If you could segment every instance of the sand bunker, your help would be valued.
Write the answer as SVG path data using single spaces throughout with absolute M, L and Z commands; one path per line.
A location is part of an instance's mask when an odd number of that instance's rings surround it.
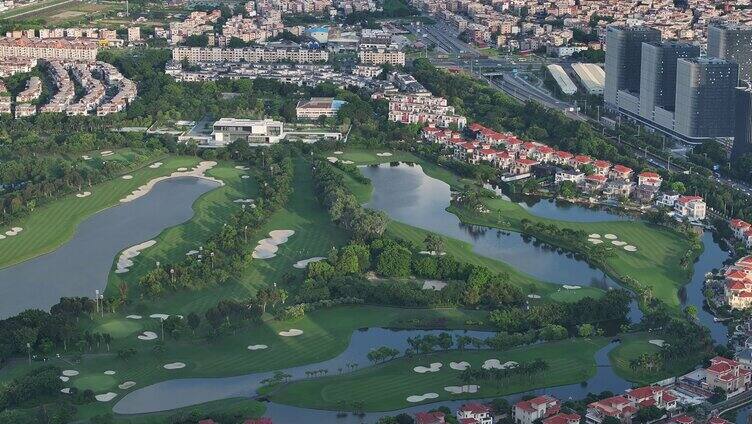
M 22 230 L 23 232 L 23 228 L 19 227 L 14 227 L 4 233 L 7 236 L 15 236 L 21 232 Z
M 479 389 L 479 385 L 467 385 L 463 386 L 447 386 L 443 389 L 448 392 L 453 394 L 470 393 L 477 393 L 478 389 Z
M 164 365 L 163 368 L 166 369 L 171 370 L 184 368 L 186 365 L 185 363 L 179 362 L 175 362 L 173 363 L 169 363 Z
M 314 257 L 307 259 L 298 261 L 294 264 L 293 265 L 294 268 L 301 269 L 305 269 L 311 263 L 318 262 L 327 259 L 326 257 Z
M 418 253 L 422 255 L 438 256 L 442 256 L 446 254 L 446 252 L 428 251 L 419 251 Z
M 61 381 L 65 382 L 69 381 L 70 378 L 66 376 L 61 376 L 59 377 Z
M 250 345 L 246 348 L 251 351 L 267 349 L 268 347 L 267 345 L 263 344 L 259 344 L 255 345 Z
M 190 256 L 195 255 L 199 253 L 199 251 L 195 250 L 191 250 L 186 253 L 186 256 Z
M 62 393 L 66 394 L 70 394 L 70 390 L 72 389 L 68 388 L 63 388 L 59 391 Z
M 592 238 L 596 239 L 601 238 L 601 235 L 596 233 L 595 233 L 588 235 L 588 238 Z
M 5 239 L 6 237 L 4 234 L 0 234 L 0 240 Z
M 127 315 L 126 318 L 129 319 L 138 320 L 142 319 L 142 316 L 140 315 Z
M 343 151 L 334 151 L 333 154 L 338 155 L 340 155 L 344 153 Z
M 606 234 L 603 236 L 607 239 L 612 240 L 616 240 L 618 237 L 616 235 L 612 234 Z
M 77 193 L 76 196 L 78 198 L 83 198 L 87 197 L 91 195 L 91 192 L 87 191 L 85 191 L 81 193 Z
M 614 240 L 610 243 L 616 246 L 623 246 L 627 244 L 627 243 L 622 241 L 616 240 Z
M 123 390 L 126 390 L 136 385 L 137 384 L 133 381 L 127 381 L 120 384 L 119 383 L 118 387 Z
M 527 295 L 528 298 L 533 299 L 540 299 L 541 297 L 540 295 L 534 294 L 531 294 Z
M 627 245 L 623 247 L 624 249 L 625 250 L 631 252 L 636 252 L 637 250 L 637 248 L 635 246 L 631 245 Z
M 100 402 L 108 402 L 113 399 L 117 396 L 117 394 L 113 392 L 106 392 L 108 393 L 97 395 L 96 394 L 95 399 Z
M 665 340 L 659 339 L 653 339 L 648 341 L 650 342 L 648 343 L 655 345 L 659 347 L 663 347 L 666 343 Z
M 440 396 L 436 393 L 426 393 L 422 395 L 416 395 L 408 396 L 406 399 L 407 401 L 412 403 L 421 402 L 428 399 L 434 399 L 439 397 Z
M 380 157 L 387 157 L 392 156 L 392 153 L 387 152 L 384 152 L 380 153 L 375 154 Z
M 160 313 L 150 314 L 150 318 L 162 320 L 166 320 L 171 315 Z
M 116 371 L 112 370 L 111 370 L 104 371 L 104 374 L 107 375 L 115 375 L 116 373 Z
M 574 290 L 579 289 L 582 287 L 578 285 L 562 285 L 562 288 L 569 290 Z
M 179 167 L 178 169 L 177 167 L 177 171 L 182 172 L 186 171 L 189 169 L 185 167 Z
M 254 203 L 255 201 L 254 199 L 248 198 L 246 199 L 237 199 L 232 202 L 236 203 Z
M 150 165 L 149 164 L 149 168 L 154 169 L 156 169 L 162 166 L 164 164 L 161 162 L 156 162 Z
M 423 290 L 431 290 L 440 291 L 447 286 L 447 283 L 442 281 L 434 280 L 425 280 L 422 287 Z
M 130 267 L 134 265 L 132 259 L 139 255 L 141 251 L 156 244 L 156 240 L 149 240 L 147 241 L 128 248 L 123 251 L 119 257 L 118 261 L 117 261 L 115 273 L 119 274 L 128 272 Z
M 354 164 L 355 162 L 349 160 L 345 160 L 340 163 L 347 164 Z
M 205 172 L 218 164 L 213 161 L 203 161 L 190 171 L 186 168 L 178 168 L 178 170 L 169 175 L 155 178 L 143 185 L 139 187 L 126 197 L 119 201 L 123 203 L 130 202 L 149 193 L 155 184 L 168 179 L 182 177 L 193 177 L 200 178 L 216 182 L 220 185 L 224 185 L 223 181 L 215 178 L 206 176 Z
M 250 168 L 246 166 L 239 166 L 241 165 L 233 167 L 238 170 L 249 170 Z
M 331 163 L 336 163 L 338 160 L 338 158 L 334 157 L 327 157 L 326 159 Z
M 295 234 L 295 230 L 273 230 L 269 232 L 269 236 L 273 239 L 279 244 L 287 242 L 288 238 Z
M 154 340 L 158 338 L 158 336 L 156 333 L 149 331 L 145 331 L 136 337 L 140 340 L 146 340 L 144 341 Z
M 430 367 L 416 366 L 413 370 L 418 373 L 422 373 L 421 374 L 430 372 L 431 373 L 437 372 L 441 369 L 442 365 L 442 363 L 436 362 L 430 364 Z
M 282 244 L 287 242 L 289 237 L 293 235 L 296 232 L 292 230 L 274 230 L 269 232 L 270 237 L 259 241 L 252 254 L 252 257 L 256 259 L 269 259 L 275 257 L 278 250 L 278 245 Z
M 467 369 L 470 365 L 469 363 L 465 361 L 460 361 L 462 362 L 450 362 L 449 366 L 450 366 L 451 369 L 456 370 L 463 371 Z
M 508 361 L 503 364 L 502 365 L 498 359 L 490 359 L 486 360 L 482 366 L 482 368 L 487 370 L 492 369 L 508 369 L 517 367 L 519 364 L 513 361 Z
M 133 176 L 131 175 L 123 175 L 121 178 L 125 180 L 129 180 L 133 179 Z
M 588 243 L 589 242 L 596 245 L 599 244 L 603 243 L 603 241 L 599 239 L 588 239 Z
M 91 158 L 90 156 L 86 155 L 82 155 L 81 158 L 85 160 L 90 160 Z
M 251 177 L 248 175 L 243 175 L 242 174 L 241 179 L 248 179 Z
M 66 370 L 62 371 L 62 373 L 63 376 L 71 377 L 79 375 L 79 372 L 76 370 Z
M 279 335 L 285 337 L 293 337 L 298 336 L 303 334 L 303 330 L 295 329 L 294 328 L 287 331 L 283 331 L 279 332 Z

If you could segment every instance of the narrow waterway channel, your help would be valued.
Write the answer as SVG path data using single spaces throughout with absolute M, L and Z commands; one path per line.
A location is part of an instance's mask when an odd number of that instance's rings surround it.
M 147 195 L 130 202 L 118 205 L 95 214 L 82 222 L 71 239 L 52 252 L 0 270 L 0 318 L 8 317 L 30 308 L 48 309 L 63 297 L 84 296 L 93 297 L 95 290 L 103 291 L 106 286 L 109 273 L 116 255 L 124 249 L 155 237 L 165 229 L 189 220 L 194 214 L 192 205 L 201 195 L 217 187 L 218 183 L 191 177 L 180 177 L 159 182 Z

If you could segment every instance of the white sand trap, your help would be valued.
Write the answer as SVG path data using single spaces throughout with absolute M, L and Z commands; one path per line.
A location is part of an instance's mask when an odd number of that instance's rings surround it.
M 246 166 L 243 166 L 240 165 L 233 167 L 238 170 L 249 170 L 250 168 Z
M 597 245 L 603 243 L 603 240 L 597 239 L 588 239 L 588 242 L 593 243 L 591 244 Z
M 327 259 L 326 257 L 314 257 L 307 259 L 298 261 L 294 264 L 293 265 L 294 268 L 301 269 L 305 269 L 311 263 L 318 262 Z
M 508 361 L 503 364 L 502 365 L 498 359 L 490 359 L 486 360 L 482 366 L 482 368 L 487 370 L 492 369 L 508 369 L 517 367 L 519 364 L 513 361 Z
M 0 234 L 0 240 L 5 239 L 6 237 L 4 234 Z
M 69 377 L 73 377 L 79 375 L 79 372 L 76 370 L 66 370 L 62 371 L 63 376 Z
M 154 169 L 156 169 L 162 166 L 164 164 L 161 162 L 156 162 L 150 165 L 149 164 L 149 168 Z
M 612 234 L 606 234 L 603 236 L 607 239 L 612 240 L 616 240 L 618 237 L 616 235 Z
M 430 364 L 430 367 L 416 366 L 413 370 L 417 373 L 421 373 L 421 374 L 430 372 L 431 373 L 437 372 L 441 369 L 442 365 L 442 363 L 436 362 Z
M 263 344 L 259 344 L 255 345 L 250 345 L 246 348 L 251 351 L 267 349 L 268 347 L 267 345 Z
M 426 250 L 422 251 L 417 252 L 422 255 L 439 256 L 443 256 L 447 253 L 445 252 L 429 251 L 425 251 Z
M 429 290 L 440 291 L 447 286 L 447 283 L 442 281 L 434 280 L 425 280 L 422 287 L 423 290 Z
M 133 381 L 127 381 L 120 384 L 119 383 L 118 387 L 123 390 L 126 390 L 136 385 L 137 384 Z
M 251 177 L 248 175 L 243 175 L 242 174 L 241 179 L 248 179 Z
M 263 250 L 258 250 L 258 248 L 254 250 L 252 254 L 252 258 L 257 259 L 265 260 L 266 259 L 270 259 L 276 257 L 276 254 L 269 251 Z
M 81 158 L 85 160 L 90 160 L 91 158 L 90 156 L 86 155 L 82 155 Z
M 121 178 L 125 180 L 129 180 L 133 179 L 133 176 L 131 175 L 123 175 Z
M 631 252 L 636 252 L 637 250 L 637 248 L 635 246 L 631 245 L 627 245 L 623 247 L 624 249 L 625 250 Z
M 540 299 L 541 297 L 540 295 L 534 294 L 531 294 L 527 295 L 528 298 L 533 299 Z
M 293 337 L 298 336 L 303 334 L 302 330 L 291 328 L 293 329 L 291 329 L 287 331 L 283 331 L 279 332 L 279 335 L 285 337 Z
M 392 153 L 386 152 L 381 152 L 383 153 L 378 153 L 375 155 L 382 157 L 388 157 L 392 156 Z
M 467 369 L 470 365 L 469 363 L 465 361 L 460 361 L 462 362 L 450 362 L 449 367 L 454 370 L 463 371 Z
M 110 154 L 114 153 L 110 150 L 104 150 L 99 153 L 102 155 Z
M 70 394 L 70 390 L 72 389 L 68 388 L 63 388 L 59 391 L 62 393 L 66 394 Z
M 164 365 L 163 368 L 168 370 L 181 369 L 185 367 L 186 365 L 185 363 L 179 362 L 175 362 L 173 363 L 169 363 Z
M 581 288 L 581 286 L 577 285 L 562 285 L 562 288 L 569 290 L 576 290 Z
M 104 371 L 104 374 L 107 375 L 115 375 L 116 373 L 116 371 L 112 370 L 111 370 Z
M 127 315 L 126 318 L 129 319 L 138 320 L 142 319 L 142 316 L 140 315 Z
M 592 238 L 596 239 L 601 238 L 601 235 L 596 233 L 595 233 L 588 235 L 588 238 Z
M 14 227 L 4 233 L 7 236 L 15 236 L 21 232 L 22 230 L 23 232 L 23 228 L 19 227 Z
M 273 230 L 269 232 L 269 236 L 279 244 L 284 243 L 288 240 L 288 238 L 295 234 L 295 230 L 288 230 L 284 229 L 282 230 Z
M 338 160 L 338 158 L 334 157 L 327 157 L 326 159 L 331 163 L 336 163 Z
M 156 313 L 151 315 L 150 314 L 150 318 L 162 320 L 166 320 L 171 315 L 160 313 Z
M 81 193 L 77 193 L 76 196 L 78 198 L 83 198 L 87 197 L 91 195 L 91 192 L 87 191 L 85 191 Z
M 626 242 L 617 240 L 614 240 L 610 243 L 616 246 L 623 246 L 627 244 Z
M 139 255 L 141 251 L 156 244 L 156 240 L 149 240 L 144 242 L 128 248 L 123 251 L 119 257 L 116 266 L 115 274 L 119 274 L 128 272 L 133 263 L 132 259 Z
M 149 193 L 154 186 L 159 182 L 173 178 L 184 177 L 194 177 L 216 182 L 222 187 L 225 183 L 219 179 L 204 175 L 206 171 L 216 166 L 217 162 L 213 161 L 201 161 L 196 167 L 189 171 L 188 168 L 180 167 L 177 171 L 165 176 L 158 177 L 151 180 L 145 184 L 139 187 L 126 197 L 119 201 L 123 203 L 130 202 Z
M 112 392 L 108 392 L 103 394 L 97 395 L 95 395 L 95 399 L 100 402 L 108 402 L 115 398 L 117 395 L 117 393 Z
M 150 340 L 154 340 L 158 338 L 158 336 L 156 333 L 149 331 L 145 331 L 136 337 L 140 340 L 148 341 Z
M 345 160 L 340 163 L 347 164 L 354 164 L 355 162 L 349 160 Z
M 456 386 L 447 386 L 443 389 L 448 392 L 453 394 L 470 393 L 477 393 L 478 389 L 479 389 L 479 385 L 470 384 L 472 385 Z
M 414 403 L 421 402 L 425 400 L 438 398 L 440 396 L 436 393 L 426 393 L 422 395 L 415 395 L 409 396 L 405 399 L 409 402 Z
M 344 153 L 343 151 L 334 151 L 333 153 L 336 155 L 340 155 Z
M 60 380 L 64 382 L 68 382 L 70 378 L 66 376 L 59 376 Z
M 255 201 L 256 200 L 249 198 L 245 198 L 247 199 L 238 199 L 232 201 L 235 203 L 254 203 Z
M 659 339 L 653 339 L 648 341 L 650 342 L 648 343 L 655 345 L 659 347 L 663 347 L 666 343 L 665 344 L 665 340 Z
M 195 255 L 199 253 L 199 251 L 195 250 L 191 250 L 186 253 L 186 256 L 190 256 Z

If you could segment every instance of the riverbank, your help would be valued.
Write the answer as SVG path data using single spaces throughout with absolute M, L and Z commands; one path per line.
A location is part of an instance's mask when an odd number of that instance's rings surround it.
M 196 157 L 172 157 L 159 158 L 162 163 L 157 167 L 144 166 L 138 169 L 128 170 L 129 179 L 124 179 L 119 175 L 109 181 L 85 188 L 82 197 L 72 194 L 36 209 L 32 214 L 13 223 L 13 227 L 24 228 L 18 235 L 0 240 L 0 270 L 53 251 L 60 247 L 73 237 L 79 224 L 92 215 L 116 205 L 120 204 L 120 200 L 140 186 L 155 178 L 169 174 L 181 168 L 188 168 L 197 165 L 199 161 Z

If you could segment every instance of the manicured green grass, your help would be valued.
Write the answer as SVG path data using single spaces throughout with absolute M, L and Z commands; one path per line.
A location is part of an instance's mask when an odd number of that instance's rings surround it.
M 657 369 L 653 370 L 643 369 L 631 369 L 630 361 L 639 357 L 644 354 L 652 355 L 660 351 L 659 347 L 648 342 L 653 339 L 662 339 L 671 344 L 671 337 L 658 333 L 634 333 L 621 336 L 621 344 L 609 353 L 609 358 L 616 373 L 623 378 L 641 384 L 647 384 L 671 377 L 681 375 L 692 370 L 704 358 L 694 355 L 690 355 L 685 359 L 672 361 L 667 369 Z
M 179 416 L 183 417 L 195 415 L 201 419 L 222 414 L 223 416 L 238 415 L 244 419 L 261 417 L 266 409 L 265 403 L 249 399 L 226 399 L 169 411 L 138 415 L 114 415 L 115 423 L 130 424 L 161 424 L 173 422 L 172 417 Z M 96 402 L 79 408 L 75 417 L 80 420 L 85 420 L 96 416 L 111 413 L 112 404 Z
M 272 395 L 271 399 L 276 402 L 305 407 L 336 410 L 341 408 L 348 409 L 352 402 L 363 402 L 365 411 L 387 411 L 414 405 L 405 400 L 408 396 L 434 392 L 440 395 L 437 399 L 428 400 L 423 403 L 460 399 L 479 398 L 506 395 L 534 389 L 583 382 L 596 373 L 596 365 L 594 359 L 595 352 L 606 344 L 606 340 L 601 338 L 594 340 L 576 339 L 518 348 L 505 351 L 482 350 L 478 351 L 452 351 L 399 359 L 383 364 L 370 367 L 348 374 L 291 383 Z M 503 363 L 507 361 L 522 362 L 540 358 L 548 363 L 549 370 L 530 376 L 516 376 L 497 382 L 485 381 L 468 383 L 481 385 L 478 393 L 451 394 L 443 389 L 447 386 L 461 386 L 460 372 L 449 367 L 450 362 L 468 361 L 472 368 L 480 368 L 487 359 L 497 359 Z M 417 366 L 427 366 L 435 361 L 444 364 L 439 372 L 420 374 L 412 369 Z
M 121 282 L 130 285 L 129 296 L 139 296 L 138 280 L 155 267 L 156 262 L 167 263 L 183 260 L 189 250 L 197 250 L 210 236 L 218 231 L 231 215 L 241 208 L 240 203 L 233 203 L 238 199 L 255 198 L 258 194 L 257 184 L 253 178 L 240 178 L 249 172 L 235 169 L 233 162 L 222 162 L 208 171 L 207 175 L 222 180 L 225 185 L 204 194 L 193 204 L 194 215 L 189 221 L 165 230 L 155 239 L 157 243 L 140 254 L 128 273 L 117 274 L 112 271 L 109 276 L 107 294 L 115 296 Z M 112 263 L 114 270 L 117 257 Z
M 81 191 L 91 191 L 91 196 L 80 198 L 70 195 L 39 208 L 26 217 L 12 223 L 8 227 L 23 227 L 23 231 L 15 236 L 0 240 L 0 268 L 7 267 L 54 250 L 71 238 L 79 224 L 88 217 L 104 209 L 119 204 L 119 200 L 141 185 L 156 177 L 169 174 L 180 167 L 192 167 L 198 163 L 198 159 L 191 157 L 169 157 L 162 159 L 163 165 L 156 169 L 146 167 L 130 172 L 134 179 L 126 180 L 119 177 L 92 187 L 83 187 Z
M 669 229 L 649 224 L 643 221 L 575 222 L 553 220 L 534 216 L 516 203 L 497 198 L 485 200 L 485 204 L 491 212 L 487 214 L 473 213 L 453 206 L 449 209 L 465 222 L 519 231 L 522 219 L 556 225 L 560 227 L 583 231 L 589 234 L 614 234 L 621 240 L 638 248 L 637 252 L 630 252 L 615 246 L 608 246 L 616 254 L 607 260 L 608 268 L 604 270 L 617 278 L 628 276 L 652 288 L 654 297 L 662 301 L 672 308 L 679 308 L 678 290 L 691 278 L 691 267 L 685 268 L 681 262 L 686 253 L 691 247 L 690 241 L 685 235 Z

